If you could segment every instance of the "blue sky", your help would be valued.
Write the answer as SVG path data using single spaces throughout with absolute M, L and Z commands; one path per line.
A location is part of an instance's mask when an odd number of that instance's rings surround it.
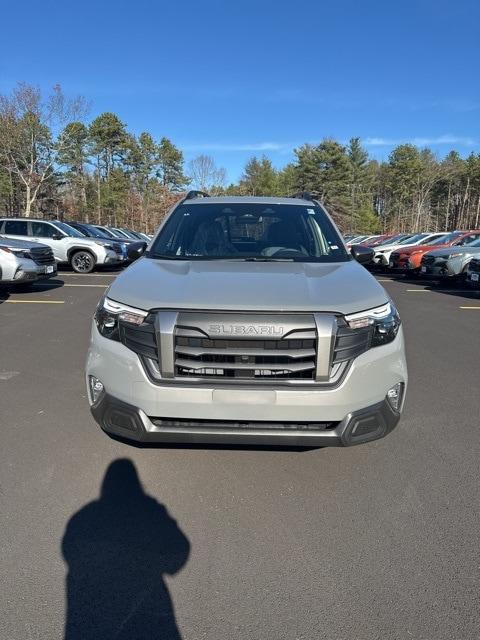
M 203 152 L 212 155 L 234 180 L 249 157 L 266 153 L 278 167 L 291 160 L 293 147 L 329 136 L 344 141 L 359 135 L 373 156 L 386 159 L 393 145 L 406 141 L 432 146 L 440 156 L 454 147 L 463 155 L 480 150 L 480 3 L 474 0 L 336 0 L 242 0 L 126 1 L 85 0 L 81 3 L 25 0 L 3 4 L 0 46 L 0 92 L 8 92 L 19 79 L 47 89 L 59 82 L 67 94 L 84 94 L 91 103 L 91 118 L 103 111 L 115 111 L 135 134 L 147 129 L 156 137 L 167 136 L 183 149 L 187 160 Z

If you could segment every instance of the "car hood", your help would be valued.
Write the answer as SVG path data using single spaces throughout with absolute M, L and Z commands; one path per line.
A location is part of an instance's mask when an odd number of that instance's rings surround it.
M 459 247 L 455 246 L 448 246 L 442 249 L 438 249 L 428 252 L 428 255 L 432 255 L 437 257 L 439 256 L 446 255 L 452 253 L 471 254 L 475 255 L 476 254 L 480 254 L 480 246 L 473 247 L 463 246 Z
M 325 264 L 292 262 L 252 262 L 219 260 L 207 261 L 165 261 L 143 257 L 123 272 L 112 284 L 107 294 L 112 299 L 134 307 L 146 310 L 157 308 L 215 310 L 270 311 L 330 311 L 345 314 L 360 311 L 384 304 L 388 299 L 387 293 L 366 269 L 355 261 Z
M 0 246 L 11 248 L 26 249 L 30 249 L 35 248 L 40 249 L 50 248 L 46 245 L 30 241 L 8 238 L 0 236 Z

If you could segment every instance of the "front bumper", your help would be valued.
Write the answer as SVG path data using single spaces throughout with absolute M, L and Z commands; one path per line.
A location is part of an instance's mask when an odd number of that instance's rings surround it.
M 216 387 L 212 380 L 198 385 L 187 381 L 182 384 L 174 382 L 154 383 L 148 377 L 137 354 L 118 342 L 102 337 L 93 321 L 91 342 L 86 365 L 86 378 L 93 375 L 104 384 L 106 399 L 92 405 L 93 415 L 105 430 L 133 440 L 143 441 L 245 443 L 298 445 L 321 444 L 340 445 L 346 443 L 348 431 L 353 429 L 351 419 L 358 414 L 373 413 L 381 426 L 369 440 L 388 434 L 400 417 L 390 416 L 387 408 L 383 408 L 387 391 L 399 382 L 404 384 L 404 397 L 408 379 L 402 328 L 394 341 L 389 344 L 371 349 L 354 359 L 347 373 L 337 386 L 323 388 L 317 385 L 262 387 L 251 385 Z M 136 429 L 126 429 L 104 419 L 106 409 L 113 403 L 120 403 L 137 416 L 134 420 Z M 328 427 L 315 430 L 314 425 L 320 423 L 332 423 Z M 277 423 L 277 428 L 263 428 L 267 423 Z M 178 421 L 176 426 L 168 425 L 169 421 Z M 185 422 L 198 423 L 193 427 Z
M 121 401 L 105 393 L 91 408 L 92 415 L 105 432 L 140 443 L 174 443 L 251 445 L 304 446 L 348 446 L 372 441 L 383 437 L 393 430 L 400 418 L 400 413 L 393 410 L 387 400 L 346 415 L 342 421 L 331 423 L 284 423 L 275 423 L 264 421 L 206 420 L 180 420 L 149 417 L 139 408 Z
M 38 280 L 43 280 L 52 278 L 57 276 L 57 263 L 50 265 L 37 265 L 36 268 L 37 276 Z
M 467 273 L 467 284 L 471 287 L 475 289 L 480 289 L 480 274 L 479 272 L 475 272 L 468 270 Z
M 450 260 L 438 261 L 430 265 L 422 264 L 420 268 L 420 274 L 422 277 L 440 280 L 444 279 L 457 277 L 461 275 L 462 271 L 463 263 L 457 260 Z
M 119 264 L 124 262 L 125 260 L 123 253 L 118 253 L 111 250 L 107 250 L 106 253 L 103 263 L 104 264 Z M 97 264 L 102 264 L 102 262 L 98 261 Z

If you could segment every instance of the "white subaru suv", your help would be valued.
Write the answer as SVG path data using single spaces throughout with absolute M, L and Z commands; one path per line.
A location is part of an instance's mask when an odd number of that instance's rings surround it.
M 69 225 L 57 220 L 43 220 L 18 217 L 20 218 L 0 218 L 0 233 L 6 237 L 37 242 L 48 246 L 52 249 L 56 262 L 62 264 L 70 264 L 73 270 L 78 273 L 89 273 L 97 266 L 115 265 L 124 261 L 124 254 L 119 243 L 113 241 L 88 238 Z
M 129 246 L 128 254 L 136 262 L 115 279 L 100 302 L 94 317 L 85 378 L 93 417 L 108 434 L 132 441 L 333 446 L 359 444 L 387 435 L 399 421 L 405 395 L 407 377 L 402 328 L 398 312 L 386 292 L 359 262 L 371 261 L 373 250 L 356 244 L 348 251 L 325 208 L 306 193 L 293 198 L 212 197 L 193 191 L 176 204 L 148 248 L 145 242 Z

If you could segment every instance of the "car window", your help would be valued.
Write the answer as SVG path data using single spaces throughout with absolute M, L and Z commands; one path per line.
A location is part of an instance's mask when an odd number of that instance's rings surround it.
M 60 232 L 53 226 L 47 223 L 41 222 L 32 221 L 31 226 L 32 224 L 32 236 L 36 237 L 47 238 L 52 238 Z
M 285 259 L 309 262 L 321 261 L 326 262 L 344 261 L 350 259 L 338 234 L 323 210 L 317 206 L 245 203 L 181 205 L 174 211 L 157 237 L 149 253 L 149 257 L 167 257 L 173 259 L 279 259 Z
M 479 239 L 480 239 L 480 234 L 476 233 L 475 234 L 471 234 L 463 238 L 457 243 L 456 242 L 456 246 L 462 246 L 469 245 Z
M 27 236 L 28 232 L 27 221 L 19 220 L 8 220 L 5 224 L 5 228 L 4 233 L 11 235 L 18 235 Z

